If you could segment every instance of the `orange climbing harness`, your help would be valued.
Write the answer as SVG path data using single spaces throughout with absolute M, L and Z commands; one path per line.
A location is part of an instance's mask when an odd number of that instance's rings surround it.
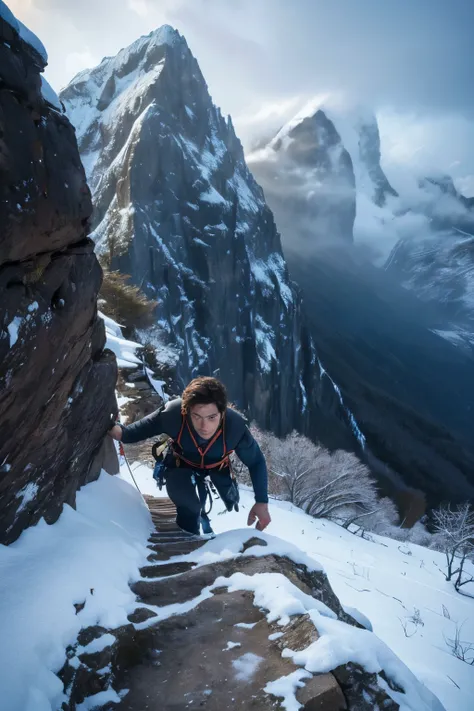
M 222 424 L 209 442 L 204 450 L 199 445 L 189 425 L 186 415 L 182 415 L 182 422 L 180 431 L 176 440 L 172 440 L 171 445 L 176 461 L 176 466 L 180 466 L 181 461 L 194 468 L 207 470 L 216 469 L 222 470 L 225 466 L 231 468 L 230 463 L 230 456 L 234 450 L 227 451 L 226 447 L 225 432 L 225 413 L 222 419 Z M 201 463 L 191 461 L 186 458 L 179 452 L 175 449 L 174 444 L 181 448 L 181 440 L 185 425 L 187 428 L 190 436 L 201 458 Z M 205 457 L 211 448 L 222 434 L 223 441 L 223 454 L 222 459 L 217 462 L 210 464 L 205 464 Z

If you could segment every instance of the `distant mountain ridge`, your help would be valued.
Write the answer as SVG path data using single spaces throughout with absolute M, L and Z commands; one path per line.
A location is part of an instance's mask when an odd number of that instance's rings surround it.
M 412 205 L 401 199 L 381 168 L 380 141 L 375 117 L 359 111 L 347 112 L 315 103 L 308 106 L 266 145 L 249 156 L 249 163 L 265 194 L 282 234 L 282 244 L 291 275 L 302 288 L 304 303 L 312 324 L 311 333 L 365 436 L 369 450 L 403 476 L 406 482 L 424 490 L 432 501 L 445 497 L 473 498 L 474 492 L 472 431 L 474 426 L 474 363 L 469 345 L 469 300 L 472 286 L 471 238 L 463 232 L 470 207 L 446 182 L 422 184 Z M 376 240 L 382 244 L 385 237 L 396 243 L 385 269 Z M 425 232 L 420 236 L 411 232 L 421 224 Z M 449 330 L 456 330 L 456 346 L 451 341 Z M 441 205 L 437 195 L 443 189 L 446 199 Z M 463 223 L 446 222 L 455 215 Z M 373 255 L 379 256 L 374 267 Z

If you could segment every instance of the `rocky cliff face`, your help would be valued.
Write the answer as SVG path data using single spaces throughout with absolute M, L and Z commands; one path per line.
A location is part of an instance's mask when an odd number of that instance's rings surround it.
M 60 110 L 57 99 L 40 77 L 47 60 L 42 47 L 0 2 L 0 284 L 0 543 L 9 543 L 43 515 L 49 523 L 58 518 L 64 502 L 74 505 L 76 489 L 99 474 L 100 468 L 95 460 L 115 408 L 114 388 L 116 376 L 115 357 L 104 350 L 105 338 L 103 323 L 97 317 L 96 299 L 102 274 L 87 234 L 92 205 L 72 126 Z
M 184 39 L 173 29 L 164 27 L 139 40 L 93 70 L 80 73 L 60 95 L 76 131 L 81 154 L 92 190 L 95 208 L 94 235 L 98 249 L 112 267 L 130 275 L 157 304 L 155 328 L 146 337 L 173 343 L 177 353 L 177 371 L 183 383 L 197 374 L 217 373 L 227 383 L 232 401 L 250 412 L 262 425 L 282 434 L 296 427 L 310 431 L 325 408 L 330 409 L 328 431 L 334 417 L 345 439 L 353 438 L 349 420 L 330 381 L 321 384 L 315 349 L 302 316 L 300 298 L 291 284 L 281 250 L 280 237 L 262 191 L 247 168 L 241 145 L 231 124 L 213 104 L 199 68 Z
M 375 116 L 367 116 L 355 123 L 355 128 L 358 135 L 358 143 L 359 163 L 361 170 L 361 183 L 364 183 L 368 193 L 375 204 L 380 207 L 385 205 L 389 196 L 396 197 L 398 194 L 389 182 L 381 166 L 381 159 L 380 138 L 377 121 Z
M 376 212 L 384 207 L 388 198 L 398 196 L 381 168 L 380 139 L 376 117 L 358 108 L 343 110 L 336 106 L 326 105 L 317 100 L 306 105 L 263 149 L 254 152 L 248 158 L 251 169 L 264 188 L 268 202 L 274 213 L 283 238 L 285 254 L 290 251 L 304 251 L 350 245 L 359 240 L 359 222 L 366 223 L 367 204 L 373 205 L 375 222 L 381 218 Z

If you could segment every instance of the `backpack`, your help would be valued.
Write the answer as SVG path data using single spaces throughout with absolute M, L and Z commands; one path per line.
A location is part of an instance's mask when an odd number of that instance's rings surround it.
M 171 437 L 169 437 L 163 442 L 155 442 L 152 447 L 152 454 L 155 460 L 155 463 L 153 473 L 153 477 L 157 483 L 159 490 L 162 490 L 164 482 L 164 474 L 167 467 L 168 457 L 172 452 L 171 445 L 173 441 Z

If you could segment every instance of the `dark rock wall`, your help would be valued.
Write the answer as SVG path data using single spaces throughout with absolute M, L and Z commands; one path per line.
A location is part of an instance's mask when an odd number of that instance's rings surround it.
M 35 523 L 43 516 L 51 523 L 58 518 L 64 502 L 74 505 L 76 489 L 100 473 L 97 456 L 116 408 L 114 390 L 116 375 L 115 357 L 105 349 L 104 323 L 98 318 L 96 300 L 102 276 L 88 233 L 88 221 L 92 210 L 90 194 L 78 152 L 74 131 L 67 118 L 45 101 L 41 89 L 42 57 L 7 23 L 0 18 L 0 543 L 8 543 L 17 538 L 24 528 Z

